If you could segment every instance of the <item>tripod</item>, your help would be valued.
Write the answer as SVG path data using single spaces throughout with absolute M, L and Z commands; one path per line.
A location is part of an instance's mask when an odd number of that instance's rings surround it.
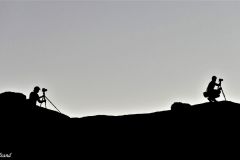
M 44 101 L 45 103 L 45 108 L 48 108 L 46 106 L 46 99 L 45 92 L 43 92 L 42 101 Z M 40 108 L 42 104 L 41 102 L 40 106 Z
M 225 101 L 227 101 L 223 90 L 221 84 L 221 83 L 223 80 L 224 79 L 219 79 L 219 85 L 220 93 L 221 91 L 224 97 Z
M 45 94 L 45 91 L 43 91 L 43 98 L 42 96 L 43 100 L 44 102 L 45 100 L 45 108 L 47 108 L 46 105 L 46 100 L 51 103 L 53 107 L 55 107 L 56 110 L 60 113 L 61 113 L 57 107 L 53 104 Z M 41 104 L 42 104 L 41 102 L 40 106 L 41 108 Z

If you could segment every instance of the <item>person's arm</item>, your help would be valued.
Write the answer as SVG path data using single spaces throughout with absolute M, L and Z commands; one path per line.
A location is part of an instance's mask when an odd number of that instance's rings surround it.
M 217 83 L 215 83 L 216 86 L 220 88 L 221 86 L 221 82 Z
M 38 98 L 40 99 L 44 97 L 45 96 L 43 95 Z
M 45 100 L 42 100 L 40 99 L 44 96 L 40 96 L 40 98 L 38 95 L 38 102 L 41 103 L 45 102 Z
M 43 103 L 42 102 L 39 98 L 38 101 L 39 103 Z

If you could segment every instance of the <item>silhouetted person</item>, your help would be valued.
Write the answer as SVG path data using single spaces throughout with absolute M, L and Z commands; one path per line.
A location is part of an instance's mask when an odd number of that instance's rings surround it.
M 216 76 L 212 76 L 212 80 L 208 85 L 206 92 L 204 92 L 204 97 L 208 98 L 207 97 L 209 98 L 207 99 L 211 102 L 216 102 L 216 99 L 214 98 L 218 98 L 220 96 L 221 90 L 221 79 L 219 83 L 220 84 L 216 83 L 217 78 Z M 219 88 L 215 89 L 216 85 L 217 87 Z
M 30 93 L 29 98 L 29 102 L 31 106 L 37 106 L 37 102 L 41 103 L 45 102 L 45 100 L 41 100 L 41 97 L 42 99 L 44 95 L 40 97 L 39 97 L 38 93 L 40 90 L 41 89 L 37 86 L 35 87 L 34 88 L 33 92 Z

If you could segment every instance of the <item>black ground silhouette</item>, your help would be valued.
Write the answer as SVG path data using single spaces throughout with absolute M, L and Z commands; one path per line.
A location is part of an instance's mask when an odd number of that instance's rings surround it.
M 131 115 L 115 116 L 100 115 L 80 118 L 71 118 L 58 112 L 40 107 L 32 107 L 27 103 L 26 96 L 20 93 L 8 92 L 0 94 L 1 108 L 0 106 L 1 128 L 1 144 L 4 148 L 4 153 L 12 152 L 13 158 L 34 159 L 35 156 L 42 159 L 57 158 L 65 158 L 70 159 L 83 157 L 84 154 L 89 157 L 97 155 L 105 157 L 111 154 L 121 155 L 132 154 L 140 155 L 144 153 L 154 152 L 150 154 L 162 152 L 156 155 L 160 158 L 165 153 L 173 152 L 180 155 L 186 152 L 199 155 L 208 153 L 207 150 L 214 155 L 224 150 L 226 152 L 230 147 L 233 152 L 236 148 L 230 143 L 239 144 L 240 104 L 234 103 L 229 101 L 215 102 L 209 102 L 201 104 L 193 105 L 177 102 L 172 105 L 170 110 L 152 113 Z M 213 149 L 218 149 L 218 152 L 213 152 Z
M 1 108 L 0 106 L 1 119 L 4 119 L 8 121 L 15 121 L 15 120 L 20 121 L 31 120 L 40 121 L 59 120 L 67 119 L 71 118 L 67 116 L 59 113 L 55 111 L 47 109 L 42 107 L 32 106 L 28 101 L 25 95 L 20 93 L 8 92 L 4 92 L 6 93 L 1 93 L 0 96 Z

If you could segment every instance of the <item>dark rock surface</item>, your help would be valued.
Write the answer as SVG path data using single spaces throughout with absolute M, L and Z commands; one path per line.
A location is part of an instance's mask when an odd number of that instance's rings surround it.
M 206 103 L 194 105 L 178 102 L 174 103 L 170 110 L 145 114 L 141 114 L 117 116 L 100 115 L 80 118 L 71 118 L 58 112 L 40 107 L 29 106 L 27 102 L 26 96 L 20 93 L 6 92 L 0 95 L 0 99 L 1 103 L 0 108 L 1 131 L 0 133 L 2 153 L 12 153 L 12 159 L 54 159 L 58 158 L 69 159 L 79 159 L 86 156 L 89 158 L 97 156 L 97 158 L 106 158 L 113 154 L 116 157 L 123 158 L 130 155 L 134 156 L 129 158 L 134 158 L 146 156 L 145 158 L 151 159 L 151 156 L 162 158 L 167 155 L 169 159 L 174 157 L 171 155 L 176 155 L 180 158 L 187 158 L 185 157 L 198 158 L 205 157 L 205 155 L 219 157 L 225 153 L 230 157 L 238 155 L 239 134 L 240 112 L 240 104 L 234 103 L 229 101 L 225 101 L 214 103 Z

